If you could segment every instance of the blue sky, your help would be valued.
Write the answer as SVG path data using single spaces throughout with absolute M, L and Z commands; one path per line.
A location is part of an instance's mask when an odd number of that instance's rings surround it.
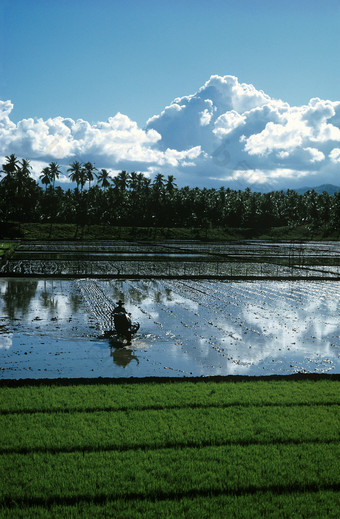
M 141 170 L 152 175 L 156 170 L 174 175 L 185 184 L 218 185 L 236 173 L 221 172 L 221 165 L 210 158 L 220 145 L 228 139 L 228 153 L 234 157 L 227 165 L 231 168 L 244 161 L 249 171 L 258 173 L 243 175 L 245 183 L 309 184 L 308 171 L 313 185 L 323 179 L 335 183 L 340 144 L 336 130 L 320 128 L 318 136 L 301 132 L 298 151 L 285 142 L 269 148 L 258 144 L 270 131 L 276 135 L 276 128 L 266 127 L 269 123 L 287 126 L 278 129 L 280 136 L 293 128 L 291 106 L 308 106 L 311 97 L 335 103 L 340 99 L 340 0 L 334 0 L 248 0 L 145 1 L 127 0 L 2 0 L 0 11 L 0 100 L 12 102 L 4 108 L 11 137 L 4 133 L 0 156 L 15 152 L 20 156 L 25 152 L 32 161 L 58 160 L 63 164 L 87 154 L 78 144 L 63 151 L 63 138 L 57 146 L 46 148 L 41 143 L 41 128 L 24 124 L 14 130 L 14 126 L 27 119 L 47 121 L 58 118 L 86 121 L 93 131 L 102 131 L 96 124 L 122 113 L 127 119 L 115 120 L 109 136 L 89 148 L 89 156 L 100 167 L 111 167 L 113 176 L 118 169 Z M 197 94 L 213 75 L 238 77 L 238 84 L 252 85 L 258 91 L 263 91 L 272 100 L 281 100 L 289 105 L 289 120 L 278 120 L 276 105 L 274 117 L 263 119 L 261 124 L 244 134 L 236 131 L 235 119 L 230 127 L 230 112 L 237 111 L 247 129 L 252 119 L 234 107 L 240 103 L 219 105 L 219 98 L 212 99 L 213 108 L 199 104 L 196 97 L 184 111 L 191 117 L 177 117 L 168 125 L 170 112 L 160 115 L 175 98 Z M 211 110 L 209 123 L 199 124 L 210 127 L 210 135 L 198 133 L 196 138 L 175 142 L 174 133 L 187 134 L 207 107 Z M 123 140 L 120 132 L 111 151 L 107 138 L 115 139 L 115 131 L 129 133 L 134 144 L 144 147 L 135 160 L 123 150 L 120 155 L 116 144 Z M 323 105 L 323 123 L 339 128 L 338 106 Z M 65 129 L 50 124 L 48 132 L 65 136 Z M 217 89 L 230 88 L 230 81 L 220 81 Z M 224 130 L 216 119 L 227 113 Z M 37 139 L 28 146 L 27 139 L 33 130 Z M 280 164 L 273 162 L 273 150 L 280 155 Z M 261 169 L 274 172 L 271 177 L 259 174 Z M 323 167 L 322 179 L 316 173 L 316 166 Z M 72 127 L 72 140 L 81 131 Z M 193 119 L 193 106 L 196 102 L 198 112 Z M 146 122 L 158 114 L 159 120 Z M 188 151 L 200 146 L 200 152 Z M 151 151 L 155 151 L 153 160 L 149 159 Z M 257 108 L 254 102 L 247 110 Z

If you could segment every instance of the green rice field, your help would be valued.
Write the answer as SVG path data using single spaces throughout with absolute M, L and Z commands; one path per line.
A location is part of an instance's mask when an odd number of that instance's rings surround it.
M 1 383 L 0 469 L 1 479 L 0 518 L 81 517 L 149 518 L 304 517 L 338 517 L 340 480 L 339 414 L 340 394 L 339 377 L 321 377 L 313 379 L 302 377 L 296 381 L 286 378 L 250 380 L 180 380 L 133 381 L 51 382 Z

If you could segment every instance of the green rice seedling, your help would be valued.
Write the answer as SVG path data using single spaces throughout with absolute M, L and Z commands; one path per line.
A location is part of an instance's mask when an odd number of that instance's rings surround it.
M 52 452 L 80 450 L 85 448 L 89 450 L 106 449 L 124 450 L 134 448 L 147 448 L 177 446 L 194 446 L 239 444 L 243 445 L 254 444 L 316 442 L 333 442 L 339 440 L 339 406 L 299 406 L 275 406 L 251 407 L 233 406 L 224 408 L 212 407 L 153 410 L 147 410 L 57 413 L 6 414 L 0 418 L 0 453 L 15 451 L 21 453 L 46 450 Z
M 212 495 L 208 498 L 204 496 L 191 496 L 175 499 L 166 498 L 152 501 L 140 499 L 120 499 L 98 503 L 82 501 L 76 504 L 58 504 L 49 506 L 48 511 L 44 506 L 34 505 L 27 507 L 14 506 L 13 508 L 3 508 L 1 518 L 6 519 L 26 519 L 28 516 L 33 519 L 45 519 L 47 515 L 53 517 L 92 519 L 96 517 L 117 517 L 125 519 L 138 518 L 158 519 L 175 517 L 181 519 L 214 519 L 235 518 L 252 519 L 256 517 L 305 517 L 318 519 L 320 518 L 337 517 L 337 513 L 339 504 L 337 492 L 331 491 L 296 492 L 276 494 L 267 491 L 240 495 Z
M 1 503 L 8 506 L 14 503 L 47 505 L 65 501 L 69 503 L 80 501 L 99 501 L 136 498 L 152 500 L 170 497 L 177 499 L 193 495 L 221 495 L 225 493 L 244 494 L 260 491 L 270 491 L 274 493 L 287 493 L 295 490 L 308 491 L 337 490 L 339 483 L 339 465 L 333 462 L 340 457 L 340 448 L 331 444 L 310 444 L 302 443 L 298 445 L 254 445 L 246 446 L 238 445 L 200 448 L 140 449 L 123 452 L 109 451 L 48 454 L 40 453 L 25 455 L 10 454 L 1 456 L 2 474 L 8 474 L 1 491 Z
M 5 518 L 36 517 L 86 517 L 107 516 L 132 518 L 139 517 L 264 517 L 337 517 L 339 506 L 339 381 L 330 378 L 325 380 L 221 382 L 136 383 L 60 386 L 56 383 L 0 388 L 1 407 L 0 418 L 0 471 L 2 478 L 0 493 L 0 515 Z
M 220 406 L 237 405 L 249 406 L 264 405 L 298 405 L 330 404 L 339 402 L 339 381 L 330 379 L 310 380 L 265 380 L 236 382 L 190 381 L 168 381 L 162 383 L 148 383 L 92 384 L 68 385 L 64 386 L 56 384 L 46 385 L 28 385 L 20 387 L 6 387 L 5 380 L 0 393 L 2 411 L 17 410 L 24 412 L 46 411 L 57 410 L 69 412 L 87 410 L 103 410 L 162 409 L 172 407 Z

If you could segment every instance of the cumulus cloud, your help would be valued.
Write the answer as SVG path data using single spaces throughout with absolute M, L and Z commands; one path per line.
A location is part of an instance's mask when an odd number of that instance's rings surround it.
M 9 116 L 13 106 L 8 100 L 0 105 L 0 152 L 3 156 L 7 154 L 14 153 L 19 156 L 27 157 L 38 163 L 39 159 L 52 160 L 58 160 L 66 163 L 75 157 L 94 160 L 103 167 L 109 165 L 142 165 L 146 169 L 150 166 L 169 166 L 176 167 L 198 157 L 201 152 L 200 146 L 180 150 L 168 148 L 161 150 L 156 146 L 161 137 L 155 129 L 143 130 L 127 116 L 119 113 L 105 121 L 93 124 L 81 119 L 75 121 L 71 119 L 59 117 L 46 120 L 40 119 L 24 119 L 15 124 L 10 121 Z
M 324 153 L 315 148 L 309 147 L 302 149 L 310 154 L 310 162 L 319 162 L 324 160 L 325 158 L 325 157 Z
M 335 148 L 330 152 L 329 157 L 330 158 L 332 162 L 336 163 L 340 163 L 340 148 Z
M 236 110 L 230 110 L 217 118 L 214 125 L 213 133 L 219 137 L 223 137 L 230 133 L 238 127 L 245 124 L 246 119 L 244 115 L 239 114 Z
M 196 170 L 182 172 L 184 177 L 190 181 L 188 174 L 196 175 L 202 184 L 213 180 L 215 186 L 227 182 L 232 186 L 241 183 L 258 187 L 269 184 L 273 189 L 297 185 L 310 180 L 313 184 L 329 182 L 340 183 L 339 173 L 335 166 L 338 160 L 335 144 L 340 142 L 340 102 L 312 98 L 307 105 L 291 106 L 283 100 L 272 98 L 252 85 L 241 83 L 233 76 L 212 76 L 195 94 L 177 98 L 158 115 L 151 118 L 147 123 L 147 128 L 156 130 L 162 137 L 160 143 L 163 147 L 172 146 L 178 149 L 200 145 L 203 152 L 196 162 Z
M 245 170 L 241 169 L 237 169 L 233 170 L 233 174 L 225 179 L 228 180 L 242 180 L 248 183 L 253 184 L 259 184 L 274 180 L 281 179 L 290 179 L 306 177 L 307 175 L 311 175 L 309 171 L 298 171 L 287 168 L 278 168 L 267 172 L 257 169 L 254 170 L 250 169 Z
M 218 76 L 214 75 L 196 93 L 176 98 L 159 114 L 151 117 L 142 129 L 126 115 L 119 113 L 105 121 L 92 124 L 82 119 L 75 120 L 59 117 L 47 119 L 24 119 L 16 124 L 9 119 L 14 105 L 9 101 L 0 101 L 0 155 L 14 153 L 18 156 L 35 160 L 37 164 L 54 159 L 66 165 L 73 160 L 91 160 L 99 167 L 111 168 L 113 172 L 121 169 L 142 171 L 151 175 L 155 172 L 176 175 L 178 185 L 217 187 L 222 185 L 264 187 L 270 188 L 295 187 L 302 183 L 314 185 L 327 182 L 339 184 L 340 142 L 340 102 L 313 98 L 305 105 L 291 106 L 283 100 L 273 98 L 250 84 L 242 83 L 234 76 Z

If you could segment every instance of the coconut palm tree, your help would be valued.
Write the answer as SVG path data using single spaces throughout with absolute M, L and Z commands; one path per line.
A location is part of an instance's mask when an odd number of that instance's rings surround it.
M 80 182 L 81 184 L 82 167 L 81 163 L 77 161 L 75 161 L 70 164 L 70 166 L 67 170 L 68 173 L 69 171 L 69 177 L 71 181 L 76 183 L 77 189 L 78 189 Z
M 30 166 L 30 161 L 26 159 L 22 159 L 20 163 L 19 161 L 18 173 L 18 177 L 19 176 L 22 178 L 28 178 L 30 175 L 30 171 L 32 168 L 31 164 Z
M 163 175 L 159 173 L 155 176 L 152 186 L 153 190 L 158 192 L 162 192 L 164 188 L 164 175 Z
M 59 178 L 59 174 L 61 173 L 60 166 L 56 163 L 54 162 L 49 163 L 50 175 L 53 191 L 54 189 L 54 187 L 56 178 Z
M 98 184 L 100 184 L 105 191 L 110 185 L 110 181 L 109 181 L 111 177 L 109 175 L 108 171 L 105 169 L 101 169 L 100 173 L 97 176 Z
M 23 206 L 25 198 L 28 194 L 30 190 L 30 185 L 33 180 L 30 176 L 30 171 L 32 168 L 30 165 L 30 161 L 26 159 L 22 159 L 18 167 L 16 174 L 17 192 L 19 199 L 19 206 Z
M 134 192 L 136 192 L 138 190 L 139 184 L 138 176 L 136 172 L 132 172 L 131 171 L 129 180 L 128 182 L 130 189 Z
M 19 159 L 13 154 L 10 155 L 5 157 L 7 163 L 3 164 L 2 167 L 2 171 L 8 175 L 8 178 L 13 176 L 17 171 L 19 167 Z
M 47 189 L 47 186 L 52 183 L 51 182 L 50 168 L 47 166 L 44 168 L 43 168 L 42 172 L 39 178 L 41 179 L 41 182 L 44 186 L 45 184 L 45 189 Z
M 115 186 L 116 189 L 121 192 L 125 192 L 128 186 L 129 179 L 129 175 L 126 171 L 122 171 L 113 179 Z
M 84 164 L 83 169 L 85 173 L 84 178 L 85 176 L 85 181 L 88 181 L 89 183 L 89 190 L 91 186 L 91 183 L 94 179 L 96 176 L 97 175 L 93 172 L 97 171 L 97 170 L 94 165 L 90 162 L 88 162 Z
M 146 178 L 143 173 L 139 173 L 137 174 L 138 188 L 140 189 L 145 186 L 145 180 L 150 180 Z
M 166 191 L 171 195 L 177 186 L 176 182 L 175 184 L 175 179 L 173 175 L 168 175 L 165 186 Z

